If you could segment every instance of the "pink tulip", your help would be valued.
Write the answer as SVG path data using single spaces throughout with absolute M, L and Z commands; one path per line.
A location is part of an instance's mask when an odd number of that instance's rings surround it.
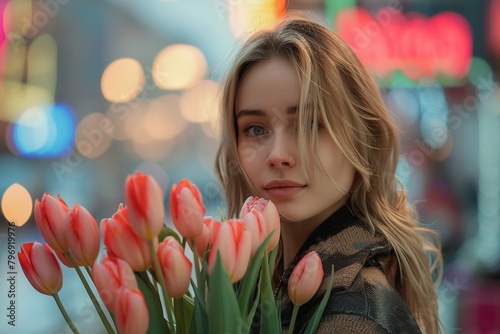
M 293 270 L 288 283 L 288 293 L 290 299 L 294 305 L 300 306 L 308 302 L 312 298 L 319 288 L 324 276 L 324 273 L 321 259 L 317 253 L 313 251 L 311 251 L 304 256 L 298 263 Z
M 95 262 L 92 269 L 92 277 L 101 298 L 104 303 L 109 309 L 113 309 L 117 295 L 123 288 L 134 289 L 138 289 L 137 281 L 131 268 L 124 260 L 115 257 L 105 256 L 101 263 Z
M 89 267 L 93 265 L 99 253 L 100 241 L 98 226 L 94 218 L 85 208 L 76 204 L 66 217 L 66 230 L 69 247 L 71 254 L 78 265 Z
M 26 277 L 33 287 L 40 293 L 48 295 L 53 295 L 61 290 L 63 282 L 62 270 L 53 251 L 48 244 L 42 245 L 36 241 L 31 243 L 25 243 L 22 245 L 18 256 L 21 267 Z
M 169 296 L 175 298 L 181 298 L 187 291 L 189 287 L 191 274 L 192 264 L 185 255 L 182 247 L 178 241 L 172 236 L 167 236 L 159 245 L 157 253 L 160 264 L 165 281 L 166 289 Z
M 156 181 L 150 176 L 138 172 L 131 176 L 129 175 L 126 180 L 125 192 L 126 198 L 126 203 L 129 209 L 128 213 L 130 220 L 130 224 L 137 235 L 147 240 L 150 240 L 157 237 L 163 227 L 163 223 L 165 216 L 164 201 L 163 191 Z
M 71 262 L 67 256 L 65 252 L 54 251 L 57 257 L 66 267 L 70 268 L 74 268 L 73 264 Z
M 170 194 L 170 203 L 171 217 L 174 225 L 181 235 L 187 239 L 190 240 L 197 238 L 202 233 L 203 227 L 203 220 L 206 210 L 203 204 L 201 193 L 197 187 L 187 179 L 182 179 L 178 185 L 174 184 L 172 187 Z
M 111 218 L 102 220 L 100 227 L 104 243 L 108 250 L 109 254 L 124 260 L 129 264 L 134 271 L 145 271 L 152 263 L 152 258 L 149 246 L 148 241 L 137 236 L 131 226 L 127 212 L 127 208 L 120 204 L 117 212 Z M 154 239 L 156 250 L 157 244 L 157 238 Z
M 229 276 L 230 281 L 233 283 L 238 281 L 244 276 L 250 260 L 251 250 L 251 237 L 250 233 L 246 228 L 242 220 L 235 219 L 231 219 L 226 222 L 220 224 L 220 226 L 216 232 L 215 240 L 210 251 L 208 259 L 208 272 L 211 273 L 216 260 L 217 251 L 219 251 L 222 262 Z
M 259 212 L 254 209 L 244 216 L 243 221 L 249 231 L 251 235 L 251 258 L 253 258 L 259 246 L 260 246 L 267 236 L 267 227 L 263 215 Z
M 211 243 L 210 236 L 211 227 L 214 221 L 215 220 L 211 217 L 205 217 L 203 220 L 203 228 L 202 232 L 195 240 L 195 246 L 199 257 L 203 257 L 210 243 Z M 193 252 L 193 244 L 191 240 L 187 241 L 190 247 Z
M 41 201 L 36 200 L 34 206 L 35 220 L 39 230 L 44 239 L 51 248 L 56 251 L 65 252 L 68 250 L 68 244 L 65 227 L 65 216 L 70 210 L 64 201 L 60 197 L 57 199 L 49 193 L 45 193 L 42 197 Z
M 222 223 L 222 222 L 218 220 L 212 219 L 211 223 L 210 221 L 209 238 L 209 244 L 213 244 L 215 240 L 216 235 L 217 235 L 219 230 Z
M 113 312 L 115 313 L 117 329 L 120 334 L 143 334 L 148 330 L 149 324 L 149 314 L 142 292 L 136 289 L 123 289 L 117 294 Z
M 279 241 L 280 237 L 280 218 L 279 213 L 276 208 L 273 202 L 262 198 L 254 197 L 250 196 L 245 202 L 241 209 L 240 216 L 241 220 L 248 214 L 254 210 L 262 214 L 266 225 L 266 237 L 265 235 L 264 240 L 273 230 L 274 232 L 266 248 L 267 252 L 273 250 L 277 245 Z

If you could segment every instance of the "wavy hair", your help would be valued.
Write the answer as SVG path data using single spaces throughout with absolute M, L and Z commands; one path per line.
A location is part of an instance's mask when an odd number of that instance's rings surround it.
M 416 210 L 407 203 L 403 186 L 395 176 L 399 153 L 399 134 L 387 110 L 373 77 L 361 63 L 350 47 L 335 33 L 314 20 L 295 15 L 284 18 L 273 29 L 260 31 L 251 36 L 241 47 L 228 71 L 223 84 L 221 104 L 221 120 L 222 138 L 216 160 L 216 171 L 225 193 L 229 218 L 237 215 L 245 199 L 252 194 L 252 188 L 239 162 L 237 148 L 237 129 L 235 117 L 235 102 L 242 77 L 256 63 L 272 58 L 289 61 L 297 71 L 301 85 L 297 119 L 300 159 L 312 158 L 318 168 L 322 168 L 317 152 L 317 125 L 320 120 L 339 148 L 354 167 L 356 174 L 347 203 L 354 213 L 384 235 L 394 250 L 399 264 L 399 279 L 398 290 L 423 330 L 431 334 L 440 333 L 436 287 L 442 273 L 442 258 L 439 238 L 434 231 L 419 226 Z M 305 171 L 308 176 L 312 173 Z

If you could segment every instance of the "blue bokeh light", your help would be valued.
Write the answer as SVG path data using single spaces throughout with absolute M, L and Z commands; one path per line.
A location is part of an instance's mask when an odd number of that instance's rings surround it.
M 76 117 L 74 112 L 71 107 L 65 104 L 53 104 L 55 105 L 40 106 L 28 109 L 21 114 L 14 125 L 12 133 L 13 142 L 20 156 L 37 158 L 56 157 L 64 155 L 73 144 L 76 125 Z

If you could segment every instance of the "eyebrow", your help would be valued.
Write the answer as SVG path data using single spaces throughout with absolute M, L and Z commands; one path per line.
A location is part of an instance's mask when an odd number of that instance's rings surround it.
M 267 115 L 266 111 L 265 111 L 261 109 L 242 109 L 237 113 L 236 118 L 237 119 L 244 116 L 265 116 Z M 295 114 L 298 108 L 297 106 L 291 106 L 286 109 L 286 114 Z

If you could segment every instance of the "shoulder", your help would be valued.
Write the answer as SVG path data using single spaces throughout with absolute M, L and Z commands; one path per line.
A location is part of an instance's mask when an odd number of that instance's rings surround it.
M 403 333 L 412 334 L 422 333 L 421 332 L 408 307 L 398 292 L 391 284 L 382 271 L 376 267 L 365 267 L 360 270 L 353 283 L 350 287 L 344 290 L 332 293 L 325 314 L 325 323 L 329 322 L 338 326 L 346 321 L 352 325 L 361 326 L 360 330 L 365 327 L 370 328 L 379 328 L 374 333 L 382 333 L 399 334 Z M 354 333 L 372 333 L 370 330 L 353 332 Z
M 354 334 L 388 334 L 388 331 L 372 320 L 356 314 L 331 314 L 329 315 L 324 315 L 321 322 L 316 330 L 316 334 L 343 334 L 347 333 Z

